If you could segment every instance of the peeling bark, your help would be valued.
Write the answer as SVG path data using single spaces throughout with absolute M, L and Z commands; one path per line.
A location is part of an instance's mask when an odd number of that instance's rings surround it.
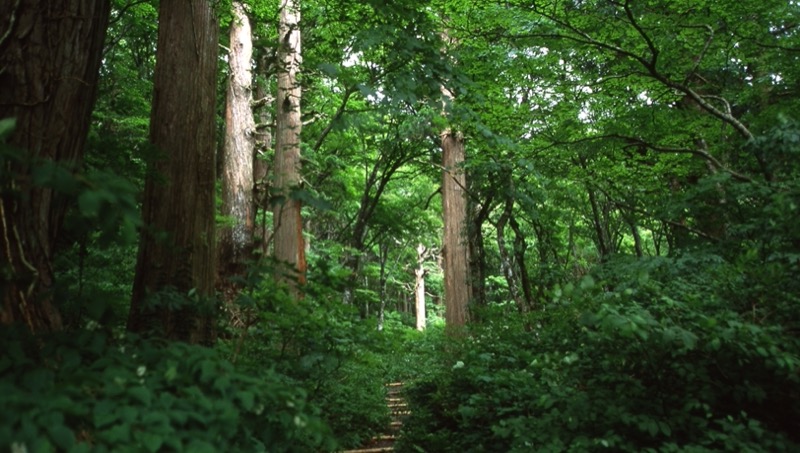
M 224 153 L 222 177 L 222 215 L 232 220 L 233 224 L 221 229 L 219 237 L 219 263 L 220 279 L 242 272 L 246 262 L 252 258 L 253 237 L 255 232 L 254 217 L 253 188 L 254 184 L 255 122 L 251 106 L 253 101 L 252 90 L 253 80 L 251 66 L 253 50 L 250 22 L 242 3 L 233 2 L 233 18 L 230 28 L 230 49 L 228 61 L 230 70 L 226 100 Z

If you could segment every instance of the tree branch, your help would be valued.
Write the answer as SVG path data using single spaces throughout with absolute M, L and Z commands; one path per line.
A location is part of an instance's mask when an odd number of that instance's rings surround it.
M 336 123 L 343 115 L 350 97 L 356 90 L 355 88 L 351 87 L 345 90 L 344 96 L 336 112 L 320 135 L 317 139 L 312 148 L 315 152 L 319 150 L 326 138 L 332 130 Z
M 649 65 L 649 67 L 656 68 L 659 51 L 652 40 L 636 20 L 630 7 L 630 0 L 626 0 L 623 6 L 624 10 L 629 21 L 633 27 L 645 42 L 651 54 Z

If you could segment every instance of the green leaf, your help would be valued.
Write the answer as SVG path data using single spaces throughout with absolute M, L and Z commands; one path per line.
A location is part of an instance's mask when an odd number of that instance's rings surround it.
M 128 395 L 141 403 L 146 406 L 150 406 L 152 399 L 152 393 L 150 389 L 144 386 L 133 386 L 128 389 Z
M 253 393 L 249 391 L 240 391 L 237 395 L 242 404 L 242 406 L 245 410 L 250 411 L 254 408 L 254 401 L 255 401 Z
M 196 453 L 217 453 L 219 450 L 213 445 L 207 442 L 200 440 L 192 440 L 185 451 L 190 451 Z
M 672 430 L 671 432 L 671 428 L 669 424 L 663 421 L 659 421 L 658 424 L 660 429 L 663 434 L 667 436 L 671 436 Z
M 61 424 L 47 427 L 48 434 L 56 446 L 65 451 L 73 446 L 75 442 L 75 437 L 72 431 L 67 427 Z
M 164 442 L 164 439 L 162 435 L 149 433 L 145 431 L 137 431 L 134 437 L 138 441 L 144 446 L 147 451 L 152 452 L 156 452 L 160 449 Z
M 1 120 L 0 121 L 0 142 L 5 142 L 8 137 L 12 134 L 16 126 L 16 118 L 6 118 Z
M 116 410 L 116 405 L 108 400 L 102 400 L 96 404 L 94 408 L 93 419 L 94 426 L 97 428 L 102 428 L 111 424 L 119 419 L 119 415 Z

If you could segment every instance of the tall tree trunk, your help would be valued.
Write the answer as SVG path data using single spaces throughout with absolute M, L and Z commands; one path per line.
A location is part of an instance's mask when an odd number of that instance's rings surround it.
M 255 122 L 252 110 L 252 88 L 253 80 L 251 66 L 253 50 L 251 29 L 249 19 L 241 2 L 233 2 L 232 7 L 233 19 L 230 26 L 230 49 L 228 61 L 230 70 L 228 81 L 225 115 L 225 126 L 224 153 L 222 179 L 222 214 L 234 222 L 221 230 L 219 237 L 219 272 L 222 279 L 241 273 L 246 263 L 252 256 L 254 229 L 254 210 L 253 195 L 254 179 L 253 172 L 255 145 Z
M 270 127 L 272 116 L 270 109 L 274 107 L 274 99 L 267 89 L 266 80 L 269 76 L 269 66 L 266 57 L 262 57 L 257 67 L 257 72 L 263 79 L 255 82 L 258 123 L 256 127 L 256 140 L 253 158 L 253 173 L 254 187 L 253 198 L 254 202 L 253 211 L 257 213 L 260 209 L 262 215 L 258 221 L 257 235 L 262 255 L 266 257 L 269 253 L 269 247 L 271 240 L 272 229 L 268 222 L 266 213 L 270 210 L 270 202 L 269 162 L 273 160 L 272 150 L 273 142 Z
M 210 1 L 161 1 L 159 12 L 159 28 L 150 133 L 152 143 L 163 155 L 150 163 L 143 201 L 143 216 L 147 229 L 140 242 L 128 329 L 138 332 L 161 328 L 167 338 L 207 344 L 214 340 L 213 316 L 187 297 L 185 306 L 172 310 L 162 306 L 153 311 L 146 306 L 151 295 L 170 286 L 184 296 L 193 293 L 201 299 L 213 297 L 215 276 L 215 114 L 218 50 L 218 24 Z
M 279 32 L 278 61 L 278 82 L 276 126 L 276 151 L 274 169 L 274 182 L 278 201 L 275 205 L 273 214 L 274 242 L 274 257 L 287 268 L 279 275 L 279 279 L 290 287 L 295 296 L 301 296 L 300 288 L 305 282 L 306 266 L 301 214 L 301 202 L 293 192 L 301 187 L 300 135 L 301 131 L 301 89 L 298 78 L 301 64 L 300 5 L 298 0 L 281 0 Z
M 8 0 L 0 4 L 0 119 L 16 118 L 16 129 L 8 139 L 9 144 L 26 152 L 31 161 L 41 160 L 77 166 L 81 164 L 92 111 L 96 97 L 98 76 L 110 10 L 109 0 Z M 51 266 L 68 201 L 51 188 L 33 187 L 30 176 L 30 162 L 10 162 L 1 170 L 4 175 L 0 185 L 0 254 L 0 290 L 4 294 L 0 320 L 3 324 L 22 322 L 32 331 L 48 331 L 61 329 L 62 323 L 59 308 L 52 297 L 53 275 Z
M 415 285 L 416 329 L 420 331 L 424 330 L 426 327 L 426 312 L 425 289 L 425 279 L 426 271 L 424 267 L 424 262 L 427 256 L 428 249 L 420 243 L 417 247 L 417 266 L 415 269 Z
M 379 258 L 380 264 L 379 287 L 379 307 L 377 327 L 377 331 L 382 331 L 384 327 L 385 317 L 386 301 L 388 297 L 387 290 L 387 275 L 386 268 L 389 252 L 389 246 L 388 242 L 384 241 L 379 244 Z
M 448 129 L 441 134 L 443 157 L 443 184 L 442 188 L 444 229 L 444 274 L 445 318 L 446 324 L 451 331 L 465 325 L 468 320 L 468 304 L 471 298 L 470 272 L 469 267 L 470 262 L 468 245 L 466 240 L 467 224 L 466 176 L 462 167 L 465 159 L 463 135 Z

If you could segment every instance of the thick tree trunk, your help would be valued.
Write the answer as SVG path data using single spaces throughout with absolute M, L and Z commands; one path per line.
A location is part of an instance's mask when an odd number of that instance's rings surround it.
M 466 324 L 469 318 L 468 305 L 471 298 L 471 286 L 469 280 L 469 250 L 466 239 L 467 225 L 466 177 L 462 165 L 465 159 L 463 136 L 448 129 L 441 134 L 443 157 L 443 184 L 442 188 L 444 227 L 444 273 L 445 319 L 447 327 L 452 331 Z
M 151 116 L 151 142 L 162 155 L 160 159 L 150 162 L 143 200 L 143 216 L 147 229 L 140 242 L 128 329 L 139 332 L 162 328 L 166 338 L 208 344 L 214 340 L 213 316 L 198 303 L 213 297 L 215 277 L 215 124 L 216 80 L 218 56 L 218 26 L 211 1 L 161 1 L 159 13 L 159 33 L 154 81 L 154 97 Z M 183 297 L 193 293 L 197 297 L 186 297 L 186 305 L 174 310 L 163 306 L 153 311 L 146 306 L 150 296 L 171 286 Z
M 253 50 L 251 29 L 249 19 L 241 2 L 232 3 L 233 19 L 230 26 L 230 49 L 228 61 L 230 70 L 226 100 L 224 153 L 222 177 L 222 215 L 228 217 L 232 224 L 221 229 L 219 237 L 219 278 L 224 279 L 243 272 L 246 262 L 252 258 L 253 239 L 255 230 L 253 193 L 254 181 L 253 169 L 255 146 L 255 122 L 252 110 L 252 78 L 251 63 Z
M 8 140 L 9 144 L 27 153 L 27 158 L 79 166 L 82 160 L 92 110 L 96 96 L 98 75 L 110 8 L 108 0 L 18 0 L 0 2 L 0 119 L 16 118 L 16 129 Z M 52 297 L 53 276 L 51 264 L 68 201 L 50 188 L 32 187 L 29 163 L 15 162 L 2 169 L 0 212 L 0 276 L 0 290 L 3 294 L 1 323 L 25 323 L 31 331 L 59 330 L 62 326 L 59 309 Z
M 306 267 L 304 241 L 302 232 L 301 203 L 293 192 L 301 187 L 300 135 L 301 131 L 301 89 L 298 78 L 301 62 L 300 8 L 299 0 L 281 0 L 279 32 L 278 61 L 278 82 L 276 123 L 277 127 L 274 172 L 274 184 L 278 198 L 273 211 L 274 245 L 274 255 L 277 261 L 285 266 L 285 271 L 280 273 L 279 279 L 290 287 L 295 297 L 302 294 L 301 287 L 305 282 Z

